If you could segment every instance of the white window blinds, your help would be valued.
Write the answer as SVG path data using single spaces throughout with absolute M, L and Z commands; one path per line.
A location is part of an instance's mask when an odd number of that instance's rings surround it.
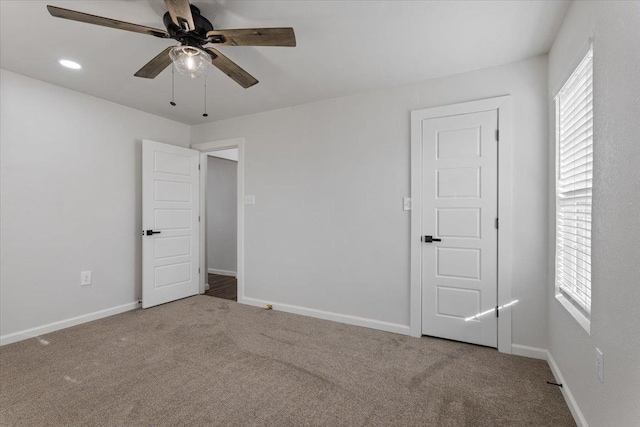
M 556 97 L 557 127 L 557 165 L 556 194 L 557 198 L 556 221 L 557 226 L 556 249 L 556 286 L 560 293 L 566 297 L 589 318 L 591 309 L 591 224 L 592 202 L 593 150 L 593 105 L 592 50 L 590 49 Z

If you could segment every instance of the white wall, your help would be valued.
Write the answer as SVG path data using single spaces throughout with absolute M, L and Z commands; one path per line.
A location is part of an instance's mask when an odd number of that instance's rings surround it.
M 592 250 L 592 311 L 590 336 L 554 297 L 553 243 L 554 239 L 554 207 L 553 169 L 550 169 L 549 256 L 549 349 L 589 426 L 594 427 L 616 426 L 621 427 L 640 426 L 640 120 L 640 2 L 581 2 L 572 3 L 549 55 L 549 92 L 559 87 L 587 38 L 593 37 L 594 55 L 594 170 Z M 550 164 L 555 164 L 554 149 L 554 106 L 551 93 L 548 99 L 551 119 L 550 134 Z M 605 382 L 600 384 L 595 367 L 596 346 L 604 352 Z
M 1 74 L 1 164 L 1 213 L 0 334 L 4 337 L 17 332 L 137 301 L 140 296 L 141 266 L 141 140 L 145 138 L 188 147 L 190 132 L 188 126 L 3 70 Z M 80 287 L 81 270 L 93 270 L 93 285 Z
M 207 269 L 223 270 L 229 272 L 237 272 L 237 161 L 208 156 L 207 167 L 206 199 L 207 255 Z
M 409 212 L 402 211 L 402 198 L 410 193 L 410 110 L 512 94 L 514 109 L 514 212 L 513 297 L 520 301 L 513 309 L 513 343 L 546 348 L 547 190 L 547 57 L 541 56 L 516 63 L 428 81 L 417 84 L 323 101 L 192 127 L 192 144 L 240 136 L 246 138 L 245 194 L 256 195 L 256 205 L 245 205 L 245 296 L 252 298 L 389 323 L 409 331 Z

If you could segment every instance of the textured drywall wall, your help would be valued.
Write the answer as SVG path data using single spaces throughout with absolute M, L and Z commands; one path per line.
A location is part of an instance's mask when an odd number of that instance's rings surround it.
M 520 301 L 513 309 L 513 342 L 546 349 L 547 183 L 547 55 L 519 62 L 415 84 L 303 105 L 192 127 L 192 144 L 234 137 L 245 137 L 245 194 L 256 195 L 256 204 L 245 206 L 245 295 L 252 298 L 406 326 L 409 322 L 409 248 L 410 214 L 402 209 L 402 198 L 410 194 L 410 111 L 425 108 L 511 94 L 514 110 L 513 171 L 513 298 Z
M 145 139 L 185 146 L 189 145 L 190 131 L 188 126 L 3 70 L 1 74 L 1 130 L 0 139 L 1 161 L 1 210 L 0 335 L 5 335 L 134 302 L 140 298 L 141 265 L 141 140 Z M 93 271 L 92 285 L 80 287 L 80 271 Z
M 572 3 L 549 55 L 550 155 L 550 163 L 555 165 L 554 105 L 552 97 L 570 71 L 583 45 L 592 37 L 594 60 L 594 165 L 592 235 L 592 309 L 589 335 L 554 297 L 554 283 L 553 256 L 555 249 L 553 169 L 550 169 L 549 256 L 549 348 L 589 427 L 640 427 L 640 83 L 640 2 L 595 2 L 577 1 Z M 604 383 L 600 382 L 596 373 L 596 346 L 604 353 Z

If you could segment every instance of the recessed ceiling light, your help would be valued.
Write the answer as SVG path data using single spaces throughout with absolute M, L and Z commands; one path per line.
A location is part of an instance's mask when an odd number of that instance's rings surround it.
M 72 69 L 77 70 L 82 68 L 82 66 L 76 62 L 70 60 L 62 59 L 58 62 L 63 66 Z

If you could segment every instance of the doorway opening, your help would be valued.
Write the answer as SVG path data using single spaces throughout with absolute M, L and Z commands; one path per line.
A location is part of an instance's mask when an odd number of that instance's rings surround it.
M 209 268 L 216 268 L 208 265 L 207 256 L 207 229 L 206 225 L 207 213 L 207 170 L 205 166 L 208 162 L 209 154 L 219 153 L 218 155 L 227 150 L 237 150 L 237 154 L 233 154 L 237 160 L 236 165 L 236 215 L 236 266 L 237 300 L 240 304 L 245 303 L 244 294 L 244 171 L 244 138 L 231 138 L 197 144 L 193 144 L 191 148 L 200 152 L 200 221 L 205 224 L 200 229 L 200 294 L 203 294 L 211 288 L 208 282 L 209 276 Z
M 206 162 L 202 167 L 206 167 L 205 198 L 206 202 L 205 211 L 206 247 L 205 245 L 207 282 L 205 286 L 205 295 L 237 301 L 237 189 L 238 147 L 208 152 Z

